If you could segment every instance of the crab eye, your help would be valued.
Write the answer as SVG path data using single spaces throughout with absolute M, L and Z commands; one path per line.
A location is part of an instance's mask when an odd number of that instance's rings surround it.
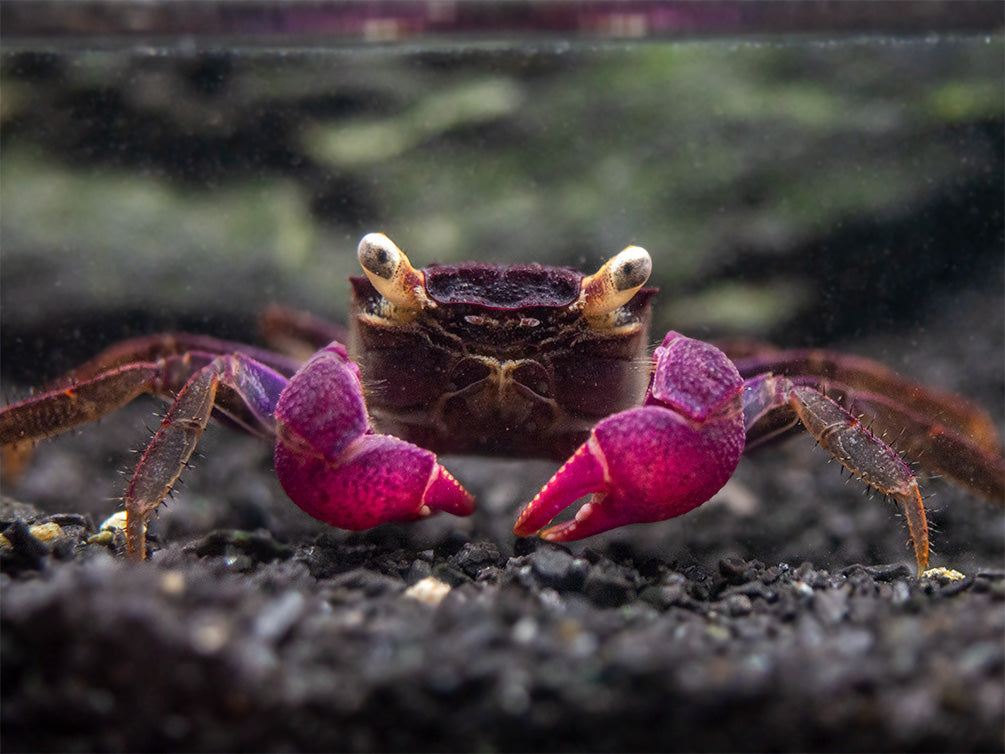
M 358 259 L 368 277 L 376 276 L 381 279 L 389 281 L 393 279 L 396 270 L 401 260 L 406 257 L 391 240 L 381 233 L 370 233 L 363 237 L 358 248 Z
M 652 268 L 651 258 L 646 250 L 640 247 L 633 246 L 627 248 L 610 260 L 610 274 L 616 290 L 620 292 L 632 291 L 632 296 L 649 278 Z
M 428 305 L 428 300 L 425 294 L 423 273 L 413 268 L 405 254 L 386 236 L 380 233 L 370 233 L 363 237 L 358 247 L 358 258 L 363 270 L 376 290 L 396 307 L 407 310 L 416 310 Z
M 645 249 L 631 245 L 606 262 L 597 273 L 584 278 L 581 289 L 580 298 L 584 315 L 589 318 L 597 318 L 606 316 L 628 302 L 649 278 L 652 268 L 651 257 Z

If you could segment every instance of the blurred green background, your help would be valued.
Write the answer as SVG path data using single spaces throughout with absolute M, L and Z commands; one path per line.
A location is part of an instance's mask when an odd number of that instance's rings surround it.
M 154 52 L 8 53 L 2 57 L 0 217 L 3 368 L 18 381 L 38 382 L 124 335 L 178 326 L 238 338 L 254 338 L 256 312 L 272 300 L 341 319 L 347 304 L 346 276 L 357 273 L 355 243 L 367 231 L 385 231 L 419 264 L 468 258 L 555 263 L 591 270 L 626 244 L 643 244 L 655 257 L 654 283 L 662 289 L 653 338 L 672 326 L 698 336 L 748 335 L 791 344 L 829 344 L 919 325 L 937 304 L 950 319 L 958 290 L 1002 291 L 1003 49 L 1001 36 L 918 39 L 518 46 L 491 45 L 412 50 L 389 47 L 310 51 L 211 52 L 165 55 Z

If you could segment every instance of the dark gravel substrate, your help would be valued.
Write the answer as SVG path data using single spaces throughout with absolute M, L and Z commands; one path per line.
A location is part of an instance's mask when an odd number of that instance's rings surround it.
M 146 567 L 123 568 L 99 551 L 29 579 L 3 579 L 4 740 L 6 750 L 341 749 L 726 749 L 923 750 L 1001 749 L 1003 574 L 981 573 L 956 582 L 915 581 L 906 567 L 850 567 L 838 573 L 728 559 L 711 572 L 616 562 L 591 550 L 579 557 L 547 545 L 507 559 L 492 542 L 451 539 L 417 556 L 393 536 L 356 538 L 348 551 L 332 540 L 295 548 L 280 546 L 265 535 L 229 544 L 210 538 L 188 549 L 171 548 Z M 431 575 L 453 587 L 436 607 L 410 597 L 407 587 Z M 225 552 L 200 559 L 197 552 Z
M 288 546 L 266 533 L 218 533 L 159 550 L 149 564 L 134 566 L 115 560 L 104 544 L 79 545 L 82 519 L 58 516 L 66 537 L 42 546 L 14 527 L 7 534 L 18 546 L 2 551 L 3 742 L 5 750 L 831 750 L 1002 750 L 1005 583 L 1001 570 L 979 569 L 960 580 L 916 579 L 906 565 L 834 569 L 727 558 L 702 565 L 647 558 L 627 547 L 566 549 L 526 539 L 508 556 L 491 540 L 447 532 L 422 543 L 408 528 L 389 527 L 362 535 L 324 534 Z M 409 588 L 432 577 L 450 588 L 436 605 Z

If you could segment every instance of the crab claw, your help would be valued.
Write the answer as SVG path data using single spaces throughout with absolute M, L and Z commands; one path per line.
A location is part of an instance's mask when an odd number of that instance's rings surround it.
M 654 374 L 644 406 L 624 411 L 597 423 L 586 441 L 521 512 L 513 532 L 522 537 L 538 533 L 550 541 L 567 541 L 586 537 L 623 525 L 664 520 L 686 513 L 712 497 L 732 475 L 744 446 L 744 430 L 741 399 L 743 382 L 730 361 L 715 347 L 670 332 L 656 353 Z M 563 509 L 590 492 L 593 497 L 581 507 L 573 519 L 540 531 Z
M 437 462 L 433 453 L 396 438 L 374 433 L 369 425 L 356 366 L 349 361 L 341 344 L 333 344 L 314 355 L 291 380 L 278 401 L 275 413 L 278 437 L 275 453 L 276 474 L 289 497 L 310 516 L 342 529 L 362 530 L 387 522 L 413 520 L 439 510 L 466 516 L 474 511 L 473 497 Z

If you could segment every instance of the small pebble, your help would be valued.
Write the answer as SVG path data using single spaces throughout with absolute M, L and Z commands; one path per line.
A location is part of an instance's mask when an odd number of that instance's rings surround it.
M 36 524 L 29 527 L 29 533 L 36 539 L 42 542 L 49 542 L 63 535 L 63 530 L 61 526 L 54 522 L 45 522 L 47 523 Z
M 115 513 L 110 516 L 103 521 L 98 528 L 99 531 L 110 530 L 125 530 L 127 521 L 127 512 L 123 510 Z
M 168 596 L 178 596 L 184 593 L 186 584 L 184 575 L 181 571 L 168 570 L 161 575 L 159 586 L 162 593 Z
M 727 598 L 726 603 L 726 609 L 729 615 L 734 617 L 746 615 L 751 612 L 753 607 L 752 602 L 746 595 L 738 594 L 734 594 Z
M 404 596 L 432 606 L 440 605 L 441 602 L 451 590 L 451 586 L 431 576 L 421 580 L 409 587 L 404 592 Z
M 921 579 L 931 579 L 943 584 L 962 580 L 966 578 L 964 574 L 955 570 L 942 567 L 936 567 L 922 572 Z

